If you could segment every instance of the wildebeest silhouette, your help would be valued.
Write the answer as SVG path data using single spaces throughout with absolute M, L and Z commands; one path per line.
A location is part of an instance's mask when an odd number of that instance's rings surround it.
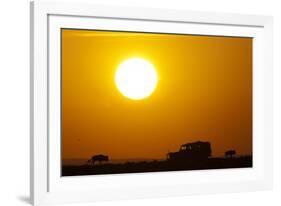
M 236 151 L 234 150 L 229 150 L 225 152 L 225 157 L 228 158 L 228 157 L 231 158 L 236 154 Z
M 177 152 L 171 152 L 167 154 L 167 159 L 170 160 L 199 160 L 206 159 L 211 156 L 211 144 L 208 142 L 204 142 L 198 141 L 196 142 L 190 143 L 181 145 L 180 150 Z
M 88 163 L 92 165 L 96 164 L 94 163 L 96 162 L 100 162 L 98 163 L 109 161 L 109 160 L 108 156 L 101 154 L 97 154 L 99 155 L 95 155 L 91 157 L 92 158 L 88 160 Z

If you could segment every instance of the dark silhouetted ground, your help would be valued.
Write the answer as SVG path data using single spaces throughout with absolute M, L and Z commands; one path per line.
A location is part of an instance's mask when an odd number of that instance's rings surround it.
M 146 161 L 139 162 L 113 163 L 108 163 L 92 165 L 72 166 L 62 166 L 62 176 L 90 175 L 105 174 L 137 173 L 149 172 L 172 171 L 194 170 L 213 169 L 236 168 L 243 168 L 252 167 L 252 156 L 240 156 L 242 157 L 224 158 L 212 158 L 197 160 L 189 161 L 191 160 L 180 161 L 170 160 L 156 161 L 144 162 Z

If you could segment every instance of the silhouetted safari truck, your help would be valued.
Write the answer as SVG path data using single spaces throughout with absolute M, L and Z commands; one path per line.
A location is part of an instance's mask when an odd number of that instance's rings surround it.
M 92 158 L 87 161 L 87 162 L 92 165 L 96 164 L 95 163 L 95 162 L 99 162 L 100 165 L 102 162 L 106 162 L 110 160 L 109 159 L 108 156 L 101 154 L 97 154 L 99 155 L 95 155 L 91 157 Z
M 204 142 L 199 141 L 191 143 L 181 145 L 181 146 L 178 152 L 171 152 L 167 154 L 167 159 L 170 160 L 177 160 L 175 161 L 182 160 L 196 160 L 201 159 L 199 160 L 208 159 L 211 155 L 211 146 L 209 142 Z

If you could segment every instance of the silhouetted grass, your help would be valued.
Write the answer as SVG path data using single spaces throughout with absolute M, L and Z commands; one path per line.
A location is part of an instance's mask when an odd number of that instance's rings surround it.
M 206 159 L 180 160 L 175 161 L 175 160 L 156 161 L 144 162 L 146 161 L 138 162 L 129 162 L 117 164 L 109 163 L 92 165 L 72 166 L 62 166 L 62 176 L 90 175 L 107 174 L 135 173 L 151 172 L 170 171 L 195 170 L 214 169 L 237 168 L 243 168 L 252 167 L 252 156 L 240 156 L 242 157 L 226 158 L 210 158 Z

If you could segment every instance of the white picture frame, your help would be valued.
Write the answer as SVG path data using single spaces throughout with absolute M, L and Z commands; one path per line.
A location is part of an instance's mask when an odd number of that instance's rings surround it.
M 31 165 L 30 169 L 31 173 L 31 200 L 34 205 L 53 203 L 66 203 L 92 201 L 128 199 L 155 197 L 176 196 L 194 194 L 205 194 L 223 192 L 236 192 L 271 189 L 273 184 L 273 151 L 273 90 L 272 81 L 273 77 L 272 54 L 272 17 L 264 16 L 186 11 L 182 10 L 169 10 L 145 8 L 115 7 L 78 3 L 35 1 L 31 3 L 31 115 Z M 239 169 L 224 169 L 216 170 L 130 174 L 75 177 L 60 177 L 60 137 L 60 108 L 60 28 L 102 29 L 107 30 L 138 31 L 151 31 L 156 32 L 235 36 L 245 36 L 254 38 L 253 63 L 253 168 Z

